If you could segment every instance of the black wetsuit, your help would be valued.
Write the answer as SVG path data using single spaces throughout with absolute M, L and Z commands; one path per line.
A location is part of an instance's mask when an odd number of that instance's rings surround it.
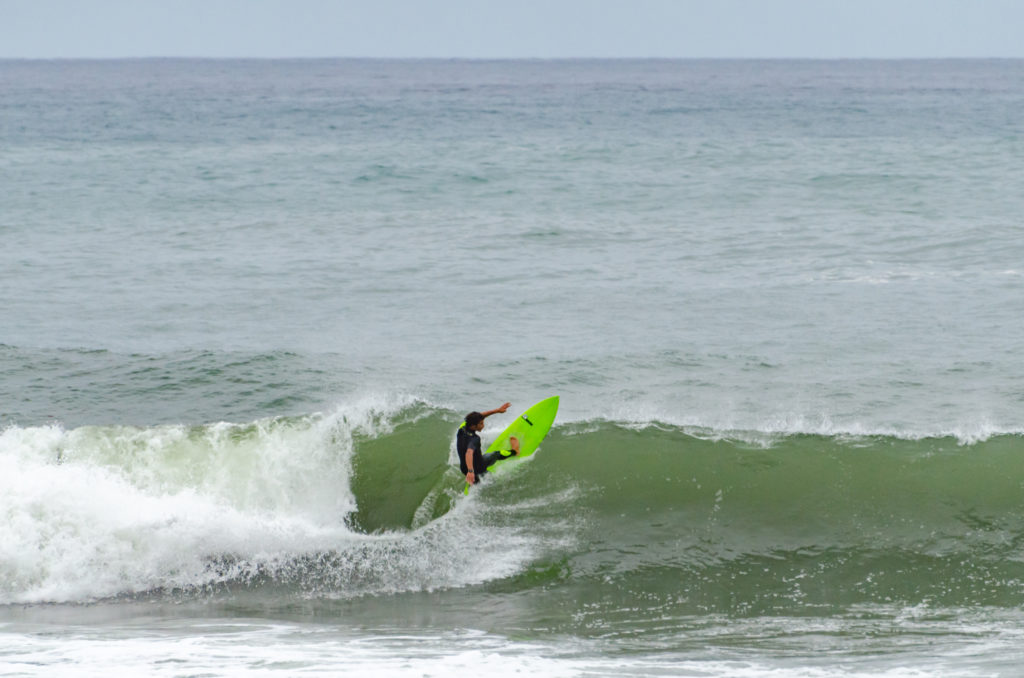
M 473 449 L 473 467 L 475 475 L 475 482 L 479 482 L 480 478 L 486 473 L 487 467 L 496 461 L 505 457 L 500 451 L 498 451 L 483 455 L 481 441 L 477 433 L 469 431 L 463 426 L 458 430 L 456 442 L 461 471 L 465 475 L 469 470 L 466 461 L 466 453 L 468 449 Z

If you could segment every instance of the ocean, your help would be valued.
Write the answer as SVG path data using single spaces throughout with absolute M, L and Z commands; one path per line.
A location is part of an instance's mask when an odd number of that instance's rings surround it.
M 0 62 L 0 676 L 443 676 L 481 670 L 492 676 L 1020 676 L 1024 665 L 1024 60 L 837 61 L 563 60 L 149 60 Z M 550 395 L 562 396 L 558 420 L 537 454 L 463 496 L 452 440 L 465 413 L 512 403 L 481 435 L 492 440 L 517 412 Z

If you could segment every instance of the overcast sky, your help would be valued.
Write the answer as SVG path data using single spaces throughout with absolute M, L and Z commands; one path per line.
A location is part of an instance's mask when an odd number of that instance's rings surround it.
M 755 57 L 851 58 L 982 57 L 1024 57 L 1024 0 L 386 0 L 0 0 L 0 58 L 87 58 L 167 56 L 236 57 L 439 57 L 443 58 L 676 57 L 734 58 Z

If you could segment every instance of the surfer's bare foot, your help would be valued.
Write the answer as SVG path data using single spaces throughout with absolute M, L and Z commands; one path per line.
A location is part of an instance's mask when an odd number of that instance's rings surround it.
M 511 437 L 509 440 L 512 455 L 519 455 L 520 445 L 518 439 L 515 437 Z

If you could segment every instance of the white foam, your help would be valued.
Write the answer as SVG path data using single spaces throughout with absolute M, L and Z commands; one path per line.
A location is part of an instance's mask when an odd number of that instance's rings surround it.
M 1012 640 L 939 636 L 954 641 L 941 647 L 906 647 L 897 652 L 887 647 L 877 654 L 834 650 L 834 646 L 813 647 L 813 638 L 833 635 L 844 626 L 813 624 L 803 636 L 812 639 L 804 652 L 748 649 L 734 638 L 724 649 L 711 645 L 704 651 L 615 652 L 608 642 L 588 643 L 577 640 L 543 641 L 517 641 L 476 631 L 354 635 L 331 625 L 280 623 L 245 623 L 233 619 L 204 624 L 187 622 L 140 634 L 132 627 L 117 633 L 110 629 L 65 628 L 54 634 L 7 633 L 2 675 L 59 677 L 158 676 L 201 675 L 234 676 L 272 675 L 412 677 L 442 675 L 483 674 L 499 678 L 517 676 L 681 676 L 760 678 L 800 677 L 805 678 L 917 678 L 942 675 L 985 676 L 1020 657 Z
M 208 558 L 220 555 L 286 552 L 353 537 L 318 517 L 329 502 L 340 518 L 354 504 L 344 484 L 336 489 L 336 499 L 328 499 L 326 477 L 315 469 L 308 452 L 318 427 L 291 434 L 283 427 L 266 434 L 247 431 L 236 445 L 227 444 L 233 431 L 224 425 L 193 432 L 175 428 L 143 429 L 7 429 L 0 437 L 0 513 L 10 518 L 0 525 L 0 602 L 24 602 L 85 600 L 164 587 L 196 586 L 209 579 Z M 307 479 L 314 482 L 313 492 L 291 492 Z

